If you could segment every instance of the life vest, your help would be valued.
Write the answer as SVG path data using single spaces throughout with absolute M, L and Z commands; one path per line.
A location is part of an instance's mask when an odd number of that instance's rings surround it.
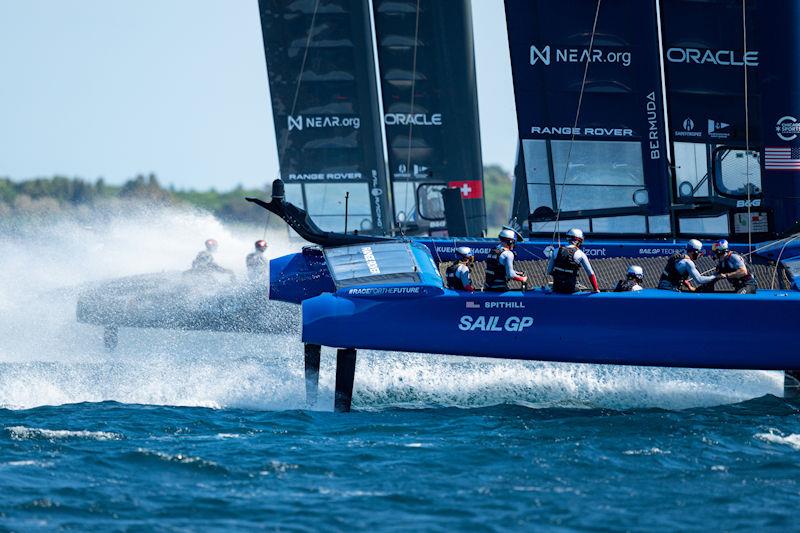
M 685 252 L 680 251 L 670 256 L 659 280 L 659 288 L 667 288 L 666 285 L 673 290 L 679 290 L 684 281 L 688 279 L 689 275 L 680 273 L 677 268 L 677 264 L 686 257 Z
M 746 261 L 737 252 L 731 252 L 718 261 L 717 271 L 722 274 L 728 274 L 738 270 L 734 265 L 732 259 L 734 255 L 735 255 L 742 259 L 742 263 L 744 264 L 747 271 L 746 275 L 740 278 L 726 278 L 737 292 L 747 285 L 753 285 L 756 283 L 754 278 Z
M 638 280 L 634 279 L 627 278 L 619 281 L 614 290 L 614 292 L 628 292 L 633 291 L 634 286 L 638 285 Z
M 485 266 L 485 289 L 488 290 L 502 291 L 509 290 L 508 284 L 506 278 L 506 267 L 500 263 L 500 257 L 506 250 L 504 246 L 499 245 L 487 255 Z
M 574 257 L 578 247 L 562 247 L 558 249 L 551 274 L 553 277 L 553 291 L 559 293 L 572 293 L 576 292 L 577 278 L 580 266 Z
M 462 281 L 457 273 L 460 264 L 459 262 L 455 262 L 447 268 L 445 275 L 446 282 L 448 288 L 456 290 L 462 290 L 462 291 L 466 289 Z
M 262 253 L 256 252 L 252 252 L 246 256 L 246 263 L 248 278 L 252 280 L 259 279 L 267 273 L 268 269 L 268 264 L 266 259 Z
M 214 263 L 213 256 L 207 251 L 200 251 L 197 255 L 192 264 L 192 269 L 199 270 L 207 270 L 211 269 Z

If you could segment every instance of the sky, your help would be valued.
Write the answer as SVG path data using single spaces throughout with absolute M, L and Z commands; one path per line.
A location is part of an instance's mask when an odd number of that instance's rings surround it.
M 155 173 L 164 184 L 185 188 L 226 190 L 238 185 L 262 188 L 279 174 L 257 0 L 0 0 L 0 176 L 16 180 L 60 174 L 119 184 L 140 173 Z M 515 110 L 502 0 L 472 0 L 483 158 L 485 164 L 497 163 L 508 169 L 513 166 L 516 148 Z

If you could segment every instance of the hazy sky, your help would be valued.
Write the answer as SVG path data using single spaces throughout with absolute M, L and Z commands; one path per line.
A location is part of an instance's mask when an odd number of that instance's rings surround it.
M 260 187 L 279 175 L 257 0 L 0 0 L 0 175 L 18 179 L 59 174 L 93 179 L 102 176 L 110 183 L 120 183 L 138 173 L 155 172 L 164 183 L 184 187 L 229 189 L 238 183 Z M 502 0 L 472 0 L 484 162 L 512 167 L 516 148 L 515 114 Z

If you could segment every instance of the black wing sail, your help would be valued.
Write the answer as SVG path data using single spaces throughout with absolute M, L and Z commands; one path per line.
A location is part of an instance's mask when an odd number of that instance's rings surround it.
M 462 192 L 468 236 L 479 236 L 486 228 L 481 153 L 470 0 L 373 0 L 373 5 L 389 169 L 392 185 L 396 224 L 405 231 L 428 232 L 446 229 L 442 190 L 445 186 L 459 188 Z
M 286 184 L 287 199 L 305 209 L 322 230 L 341 231 L 345 230 L 345 195 L 349 193 L 347 229 L 381 235 L 391 232 L 391 212 L 385 172 L 368 0 L 259 0 L 259 4 L 281 175 Z
M 597 233 L 670 234 L 668 174 L 656 5 L 655 0 L 620 0 L 613 2 L 581 0 L 505 0 L 505 6 L 520 140 L 513 211 L 518 220 L 529 220 L 532 232 L 554 232 L 556 216 L 573 220 L 572 224 Z

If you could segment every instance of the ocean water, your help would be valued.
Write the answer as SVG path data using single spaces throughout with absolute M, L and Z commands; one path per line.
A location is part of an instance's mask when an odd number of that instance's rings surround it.
M 184 267 L 207 236 L 221 240 L 222 261 L 234 266 L 258 235 L 228 230 L 205 214 L 161 210 L 142 216 L 117 217 L 96 226 L 63 222 L 31 227 L 0 238 L 0 488 L 0 530 L 352 530 L 774 530 L 795 529 L 800 469 L 800 403 L 781 399 L 782 374 L 772 372 L 677 370 L 512 362 L 397 353 L 359 352 L 352 414 L 332 414 L 335 354 L 323 350 L 319 402 L 310 409 L 305 404 L 301 346 L 296 335 L 267 336 L 122 329 L 118 351 L 105 353 L 98 328 L 74 323 L 75 298 L 82 284 L 121 275 Z M 276 254 L 297 247 L 281 234 L 268 235 Z M 55 233 L 59 246 L 47 244 Z

